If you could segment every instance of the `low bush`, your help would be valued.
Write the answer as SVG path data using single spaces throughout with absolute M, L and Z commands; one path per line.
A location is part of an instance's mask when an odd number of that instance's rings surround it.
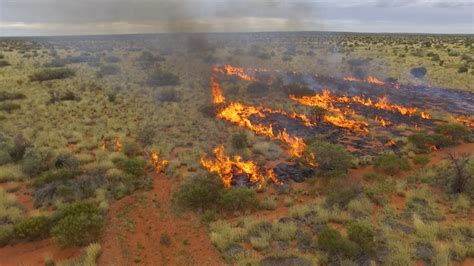
M 8 193 L 2 188 L 0 188 L 0 224 L 4 225 L 7 224 L 15 223 L 19 221 L 23 218 L 24 213 L 22 209 L 21 210 L 21 205 L 18 204 L 16 196 L 13 194 Z
M 430 151 L 433 147 L 440 148 L 447 147 L 453 145 L 453 141 L 445 135 L 439 134 L 428 134 L 425 132 L 418 132 L 408 136 L 408 141 L 415 147 L 415 152 L 424 153 Z
M 291 222 L 287 223 L 280 223 L 282 222 L 278 223 L 274 226 L 273 235 L 275 240 L 284 241 L 289 241 L 294 239 L 296 235 L 298 228 L 298 227 L 295 223 Z
M 172 73 L 164 71 L 160 69 L 156 70 L 156 71 L 149 75 L 147 82 L 148 85 L 153 87 L 166 86 L 174 86 L 179 84 L 179 77 Z
M 33 180 L 32 185 L 35 187 L 40 187 L 44 185 L 45 184 L 60 181 L 64 182 L 75 177 L 76 174 L 77 173 L 66 169 L 52 169 L 42 173 L 39 177 L 37 177 Z
M 14 181 L 18 181 L 24 178 L 25 174 L 21 171 L 21 169 L 18 165 L 14 164 L 7 164 L 0 166 L 0 183 L 3 182 Z
M 33 217 L 19 223 L 14 226 L 14 236 L 16 239 L 27 240 L 32 240 L 42 238 L 48 236 L 50 228 L 50 224 L 51 222 L 49 218 L 44 216 L 39 216 L 37 217 Z
M 57 221 L 51 230 L 58 244 L 64 247 L 85 245 L 96 241 L 104 224 L 104 218 L 100 211 L 94 203 L 82 201 L 67 205 L 57 211 L 54 215 Z
M 13 93 L 5 91 L 0 91 L 0 101 L 11 100 L 23 99 L 27 97 L 24 94 L 20 93 Z
M 132 176 L 133 177 L 140 177 L 145 175 L 145 163 L 143 160 L 136 158 L 127 158 L 120 163 L 121 169 L 126 173 Z
M 29 174 L 27 175 L 33 176 L 37 175 L 47 170 L 53 166 L 55 157 L 53 151 L 47 148 L 38 149 L 34 147 L 29 147 L 26 151 L 21 162 L 21 167 L 24 173 Z
M 12 112 L 14 110 L 20 109 L 21 107 L 21 105 L 16 103 L 8 102 L 4 102 L 6 103 L 0 103 L 0 111 Z
M 250 145 L 247 134 L 245 132 L 241 131 L 241 132 L 234 134 L 233 134 L 231 138 L 232 146 L 237 149 L 241 149 L 248 148 Z
M 337 175 L 345 174 L 352 165 L 353 156 L 347 152 L 344 146 L 337 144 L 333 144 L 323 140 L 318 139 L 311 142 L 306 147 L 304 151 L 304 156 L 306 161 L 314 164 L 318 164 L 320 169 L 323 174 L 332 176 Z
M 0 68 L 3 67 L 10 66 L 11 65 L 8 61 L 4 60 L 0 60 Z
M 336 206 L 340 208 L 346 208 L 346 207 L 350 201 L 356 197 L 357 193 L 356 189 L 350 187 L 344 186 L 335 185 L 335 187 L 334 185 L 328 194 L 327 193 L 326 201 L 325 201 L 327 205 L 332 207 Z
M 218 202 L 222 192 L 225 189 L 221 181 L 216 175 L 209 175 L 202 177 L 197 177 L 187 181 L 176 191 L 173 197 L 175 202 L 180 206 L 184 208 L 191 209 L 199 209 L 203 210 L 215 208 L 217 202 Z
M 36 72 L 29 76 L 30 81 L 43 81 L 60 79 L 64 79 L 75 76 L 75 72 L 73 70 L 66 68 L 58 68 L 56 69 L 46 69 L 40 70 Z
M 427 73 L 427 69 L 424 67 L 415 67 L 417 68 L 412 68 L 410 71 L 411 75 L 415 77 L 416 78 L 423 78 Z
M 421 155 L 417 155 L 413 157 L 413 163 L 417 165 L 421 165 L 424 166 L 429 163 L 430 159 L 428 155 L 419 154 Z
M 411 168 L 408 162 L 405 158 L 402 158 L 394 154 L 384 154 L 377 156 L 374 160 L 374 166 L 376 169 L 380 169 L 387 174 L 394 175 L 398 173 L 403 170 L 408 170 Z
M 457 143 L 460 141 L 467 140 L 471 132 L 470 131 L 467 127 L 461 124 L 455 123 L 446 123 L 448 124 L 443 124 L 439 125 L 435 128 L 435 132 L 439 134 L 443 135 L 449 138 L 449 140 L 453 143 Z
M 110 75 L 115 75 L 120 73 L 120 69 L 118 66 L 112 65 L 102 65 L 97 72 L 97 77 L 102 77 Z
M 259 206 L 259 202 L 256 196 L 256 191 L 252 189 L 244 188 L 233 188 L 231 189 L 227 189 L 223 190 L 219 196 L 218 201 L 219 209 L 223 209 L 229 211 L 245 210 L 249 210 L 254 209 Z
M 307 87 L 303 85 L 295 83 L 291 84 L 290 84 L 283 87 L 284 92 L 289 95 L 293 95 L 297 97 L 310 96 L 314 95 L 315 93 L 314 91 Z
M 333 255 L 343 255 L 349 257 L 355 256 L 359 253 L 359 249 L 356 243 L 353 242 L 342 237 L 342 235 L 336 230 L 326 227 L 319 233 L 317 242 L 319 247 L 324 250 Z
M 366 254 L 370 254 L 374 252 L 375 248 L 375 239 L 374 241 L 375 234 L 374 230 L 371 225 L 365 223 L 357 222 L 353 222 L 348 225 L 347 229 L 348 239 L 358 244 L 362 252 Z

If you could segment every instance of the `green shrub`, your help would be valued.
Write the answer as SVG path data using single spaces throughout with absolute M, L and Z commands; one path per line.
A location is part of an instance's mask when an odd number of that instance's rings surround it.
M 231 142 L 232 142 L 232 146 L 237 149 L 242 149 L 246 148 L 250 146 L 247 134 L 243 131 L 232 135 Z
M 64 247 L 85 245 L 96 241 L 104 224 L 104 218 L 95 204 L 90 202 L 75 202 L 77 203 L 70 204 L 58 210 L 55 214 L 57 221 L 53 227 L 52 232 L 58 244 Z
M 256 196 L 256 191 L 252 189 L 244 188 L 233 188 L 231 189 L 227 189 L 222 191 L 218 201 L 219 207 L 221 209 L 232 211 L 252 209 L 256 208 L 259 204 L 258 200 Z
M 2 225 L 0 228 L 0 247 L 2 247 L 8 244 L 14 237 L 14 226 L 9 224 L 5 225 Z
M 463 65 L 459 67 L 457 71 L 459 73 L 464 73 L 468 72 L 468 69 L 466 65 Z
M 62 182 L 72 179 L 76 174 L 77 173 L 66 169 L 52 169 L 45 172 L 44 172 L 38 177 L 34 179 L 32 185 L 35 187 L 40 187 L 44 185 L 45 184 L 54 182 L 59 181 L 64 181 Z
M 285 241 L 289 241 L 294 239 L 296 235 L 298 228 L 298 227 L 295 223 L 291 222 L 287 223 L 277 223 L 274 227 L 274 237 L 276 240 Z
M 100 77 L 106 76 L 109 75 L 115 75 L 119 73 L 120 73 L 120 69 L 118 66 L 112 65 L 102 65 L 97 72 L 97 76 Z
M 344 146 L 337 144 L 333 144 L 323 140 L 313 140 L 310 144 L 306 146 L 304 153 L 305 160 L 309 162 L 315 163 L 319 165 L 319 169 L 326 175 L 339 175 L 347 172 L 347 171 L 352 165 L 353 156 L 347 152 Z
M 374 251 L 375 247 L 375 240 L 374 242 L 375 233 L 371 225 L 363 223 L 357 222 L 353 222 L 348 225 L 347 230 L 349 240 L 350 240 L 358 244 L 363 252 L 366 254 L 370 254 Z
M 415 155 L 417 156 L 413 157 L 413 163 L 417 165 L 421 165 L 424 166 L 429 163 L 430 159 L 429 156 L 421 154 L 419 155 Z
M 439 125 L 435 128 L 435 132 L 436 132 L 443 135 L 447 137 L 452 141 L 450 142 L 456 143 L 460 140 L 465 140 L 469 137 L 470 133 L 470 130 L 465 126 L 461 124 L 455 123 L 446 123 L 448 124 L 443 124 Z
M 179 83 L 179 79 L 176 75 L 169 72 L 164 71 L 160 69 L 158 69 L 148 77 L 147 83 L 148 85 L 153 87 L 164 86 L 171 86 L 178 85 Z
M 124 160 L 120 163 L 121 165 L 121 169 L 126 173 L 132 176 L 133 177 L 140 177 L 145 175 L 145 163 L 143 160 L 136 158 L 129 158 Z
M 0 104 L 0 111 L 3 111 L 10 112 L 14 110 L 22 108 L 21 107 L 21 105 L 16 103 L 9 102 L 5 102 Z
M 71 77 L 75 75 L 75 73 L 73 70 L 66 68 L 58 68 L 56 69 L 46 69 L 40 70 L 30 75 L 30 81 L 43 81 L 61 79 L 65 79 Z
M 418 132 L 408 136 L 408 141 L 415 147 L 415 151 L 418 152 L 425 153 L 431 150 L 432 147 L 435 146 L 439 148 L 447 147 L 453 145 L 453 141 L 451 139 L 444 135 L 440 134 L 428 134 L 425 132 Z
M 221 181 L 216 175 L 209 175 L 204 177 L 197 177 L 187 181 L 175 192 L 173 197 L 175 202 L 180 206 L 187 209 L 211 209 L 215 207 L 221 196 L 223 190 L 225 189 Z
M 317 242 L 319 247 L 324 250 L 333 255 L 339 255 L 337 254 L 344 255 L 350 257 L 356 256 L 359 252 L 357 244 L 342 237 L 342 235 L 336 230 L 329 228 L 324 228 L 320 233 L 318 237 L 318 241 Z
M 14 226 L 14 237 L 18 239 L 32 240 L 48 236 L 50 227 L 50 221 L 48 217 L 42 216 L 33 217 L 19 223 Z
M 72 154 L 68 153 L 62 153 L 57 156 L 54 165 L 57 168 L 63 168 L 71 171 L 75 171 L 79 170 L 80 165 L 80 161 Z
M 24 94 L 20 93 L 13 93 L 6 91 L 0 91 L 0 101 L 10 100 L 23 99 L 27 97 Z
M 25 175 L 21 170 L 19 166 L 15 164 L 8 164 L 0 166 L 0 182 L 5 182 L 15 180 L 13 181 L 18 181 L 24 178 L 26 176 Z
M 54 161 L 54 156 L 53 151 L 47 148 L 37 149 L 33 147 L 27 149 L 25 153 L 21 162 L 22 171 L 31 176 L 35 176 L 49 169 L 53 165 Z
M 330 191 L 327 195 L 325 203 L 329 206 L 337 206 L 341 208 L 345 208 L 350 201 L 355 198 L 356 194 L 356 192 L 353 188 L 344 186 L 339 186 L 335 185 Z
M 385 154 L 377 156 L 374 160 L 374 166 L 376 169 L 380 169 L 386 173 L 392 175 L 394 175 L 398 173 L 403 170 L 408 170 L 411 168 L 408 162 L 405 158 L 402 158 L 394 154 Z
M 10 66 L 11 65 L 8 61 L 4 60 L 0 60 L 0 68 L 3 67 Z
M 125 141 L 122 146 L 122 152 L 128 156 L 137 156 L 140 152 L 140 146 L 135 142 L 129 141 Z
M 314 91 L 307 87 L 303 85 L 295 83 L 291 84 L 290 84 L 283 87 L 284 92 L 289 95 L 293 95 L 297 97 L 310 96 L 314 95 L 315 94 Z

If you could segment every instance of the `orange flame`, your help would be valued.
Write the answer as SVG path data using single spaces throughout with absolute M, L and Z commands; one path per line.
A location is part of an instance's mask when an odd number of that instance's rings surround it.
M 290 148 L 288 152 L 290 154 L 297 157 L 301 157 L 305 146 L 306 146 L 302 138 L 291 136 L 285 131 L 274 133 L 273 127 L 271 125 L 255 124 L 251 122 L 249 118 L 254 115 L 261 117 L 266 117 L 265 112 L 281 113 L 270 109 L 261 107 L 247 106 L 237 102 L 233 102 L 218 112 L 218 117 L 226 120 L 237 125 L 251 130 L 257 134 L 266 136 L 273 139 L 277 139 L 287 144 Z
M 420 113 L 422 114 L 420 114 L 423 119 L 428 119 L 426 120 L 431 119 L 431 115 L 427 113 L 423 112 Z
M 469 127 L 474 127 L 474 120 L 468 117 L 464 116 L 459 116 L 455 117 L 455 120 Z
M 120 141 L 119 137 L 116 137 L 114 143 L 115 149 L 116 151 L 120 151 L 122 147 L 122 145 Z
M 383 118 L 376 116 L 375 119 L 382 127 L 387 127 L 391 124 L 390 121 L 384 120 Z
M 205 156 L 202 156 L 200 161 L 203 167 L 209 170 L 208 171 L 217 173 L 221 179 L 225 187 L 228 188 L 231 186 L 232 180 L 234 175 L 239 174 L 246 174 L 249 178 L 250 182 L 255 183 L 262 183 L 266 180 L 265 176 L 260 173 L 257 166 L 254 162 L 250 161 L 243 161 L 241 157 L 237 155 L 230 157 L 225 154 L 223 145 L 222 145 L 214 149 L 215 161 L 205 158 Z
M 357 77 L 351 76 L 343 77 L 345 78 L 343 79 L 347 81 L 358 82 L 365 82 L 374 84 L 382 86 L 386 84 L 385 83 L 376 78 L 372 76 L 367 76 L 369 77 L 365 80 L 356 78 Z
M 224 102 L 225 100 L 224 95 L 223 97 L 222 92 L 219 84 L 216 80 L 216 77 L 212 76 L 211 79 L 211 85 L 213 97 L 213 103 L 215 104 L 219 104 Z
M 396 142 L 392 139 L 391 139 L 385 144 L 388 146 L 397 146 Z
M 440 149 L 435 145 L 431 145 L 430 147 L 431 151 L 437 151 Z
M 168 161 L 166 160 L 160 160 L 157 152 L 153 151 L 151 155 L 151 161 L 157 175 L 163 172 L 164 170 L 168 165 Z
M 100 146 L 101 149 L 106 150 L 106 142 L 107 141 L 103 140 Z
M 222 73 L 223 73 L 227 75 L 235 75 L 245 80 L 252 81 L 256 81 L 256 78 L 253 77 L 245 73 L 245 72 L 244 68 L 236 67 L 229 65 L 225 65 L 224 64 Z

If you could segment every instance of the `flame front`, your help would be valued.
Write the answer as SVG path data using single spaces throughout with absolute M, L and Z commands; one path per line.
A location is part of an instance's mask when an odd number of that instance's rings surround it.
M 369 77 L 365 80 L 357 78 L 353 76 L 348 76 L 343 79 L 347 81 L 360 82 L 365 82 L 374 84 L 382 86 L 386 84 L 385 83 L 376 78 L 372 76 L 367 76 Z
M 168 165 L 168 161 L 166 160 L 160 160 L 157 152 L 153 151 L 151 155 L 151 161 L 157 175 L 163 172 L 164 170 Z
M 223 145 L 222 145 L 214 149 L 215 160 L 208 159 L 203 156 L 200 161 L 203 167 L 209 170 L 208 171 L 217 173 L 221 179 L 225 187 L 227 188 L 231 187 L 233 176 L 239 174 L 246 174 L 249 178 L 250 182 L 254 183 L 258 183 L 262 184 L 266 179 L 264 175 L 260 173 L 257 166 L 254 162 L 250 161 L 243 161 L 241 157 L 237 155 L 230 157 L 225 154 Z
M 122 149 L 122 145 L 120 141 L 119 137 L 116 137 L 114 143 L 115 149 L 116 151 L 120 151 Z

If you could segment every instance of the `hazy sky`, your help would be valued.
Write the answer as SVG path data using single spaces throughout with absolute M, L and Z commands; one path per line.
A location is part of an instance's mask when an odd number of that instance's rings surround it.
M 120 33 L 244 31 L 311 30 L 367 32 L 414 32 L 437 33 L 474 33 L 474 0 L 253 0 L 96 0 L 0 0 L 0 36 L 37 35 L 113 34 Z

